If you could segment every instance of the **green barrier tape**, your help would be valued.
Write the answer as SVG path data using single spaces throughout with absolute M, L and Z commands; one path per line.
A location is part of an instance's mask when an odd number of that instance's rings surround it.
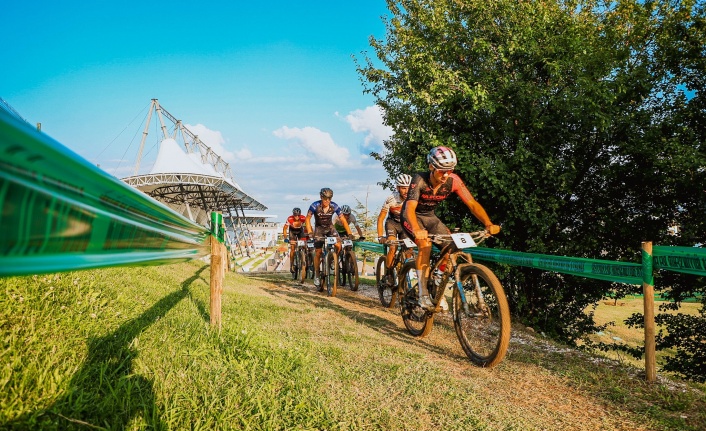
M 661 246 L 653 246 L 653 264 L 654 268 L 702 276 L 706 275 L 706 249 L 695 247 Z
M 193 258 L 208 254 L 205 240 L 209 231 L 104 172 L 78 156 L 57 142 L 0 109 L 0 236 L 0 276 L 21 275 L 143 263 L 162 263 Z
M 465 248 L 463 251 L 470 253 L 474 258 L 479 260 L 534 268 L 607 281 L 640 285 L 642 281 L 642 268 L 640 264 L 571 257 L 556 256 L 518 252 L 481 247 Z M 358 242 L 356 247 L 382 254 L 384 253 L 383 245 L 369 242 Z
M 645 285 L 654 286 L 654 260 L 652 255 L 643 248 L 641 252 L 643 275 L 643 281 L 642 279 L 643 286 Z
M 534 268 L 607 281 L 638 285 L 642 284 L 642 268 L 640 264 L 571 257 L 556 256 L 491 249 L 482 247 L 463 249 L 475 258 L 480 260 Z
M 368 242 L 355 242 L 354 244 L 356 249 L 357 248 L 366 251 L 371 251 L 380 254 L 385 254 L 383 244 Z

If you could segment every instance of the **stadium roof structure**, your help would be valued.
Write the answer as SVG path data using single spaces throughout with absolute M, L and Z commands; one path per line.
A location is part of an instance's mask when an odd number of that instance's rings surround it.
M 245 217 L 244 210 L 264 211 L 268 208 L 249 195 L 234 181 L 229 164 L 191 132 L 178 120 L 160 106 L 157 100 L 153 98 L 139 151 L 134 175 L 121 180 L 163 203 L 197 223 L 206 226 L 210 226 L 210 212 L 219 210 L 232 221 L 231 227 L 249 222 L 250 217 Z M 156 160 L 149 173 L 138 175 L 141 156 L 153 110 L 157 112 L 163 135 Z M 167 132 L 163 117 L 172 121 L 174 128 L 171 136 Z M 179 137 L 183 138 L 183 146 L 176 141 Z M 248 229 L 237 229 L 243 231 Z

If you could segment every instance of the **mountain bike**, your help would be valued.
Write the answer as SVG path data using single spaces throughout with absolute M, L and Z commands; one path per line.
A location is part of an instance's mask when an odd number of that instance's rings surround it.
M 306 261 L 306 241 L 302 239 L 298 239 L 295 248 L 294 253 L 292 257 L 293 279 L 303 282 L 306 277 L 307 266 Z
M 406 238 L 403 240 L 398 240 L 388 241 L 383 245 L 384 253 L 378 260 L 376 266 L 376 284 L 381 304 L 386 308 L 390 308 L 394 307 L 398 294 L 398 276 L 406 259 L 416 245 L 412 240 Z M 386 265 L 386 257 L 388 250 L 388 246 L 396 245 L 397 247 L 390 270 Z
M 357 261 L 355 253 L 353 249 L 353 241 L 349 238 L 344 238 L 342 241 L 342 249 L 338 259 L 339 271 L 339 285 L 344 286 L 348 285 L 351 291 L 357 291 L 359 286 L 359 277 Z
M 316 237 L 317 240 L 325 239 L 325 241 L 320 262 L 319 272 L 321 279 L 321 283 L 318 289 L 319 292 L 323 291 L 325 284 L 328 296 L 336 297 L 337 283 L 339 275 L 339 268 L 337 264 L 338 260 L 338 254 L 335 247 L 338 241 L 338 237 L 328 236 L 326 237 Z
M 433 326 L 434 315 L 441 310 L 440 302 L 449 281 L 454 280 L 452 305 L 454 328 L 463 350 L 473 363 L 482 367 L 492 367 L 501 362 L 507 351 L 510 338 L 510 313 L 508 303 L 503 289 L 495 274 L 486 266 L 472 262 L 471 254 L 464 252 L 464 248 L 475 246 L 490 236 L 486 230 L 469 233 L 455 233 L 448 235 L 429 235 L 433 242 L 440 250 L 433 262 L 427 286 L 435 307 L 432 311 L 421 308 L 418 303 L 418 291 L 415 262 L 410 260 L 403 265 L 399 278 L 398 290 L 405 293 L 400 304 L 402 318 L 407 329 L 414 336 L 423 337 L 429 334 Z

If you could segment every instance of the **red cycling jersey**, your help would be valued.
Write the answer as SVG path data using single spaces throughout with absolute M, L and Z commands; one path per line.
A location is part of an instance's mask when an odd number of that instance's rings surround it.
M 298 230 L 303 228 L 306 218 L 304 215 L 294 216 L 295 215 L 290 215 L 287 219 L 285 226 L 287 226 L 291 229 L 293 229 Z

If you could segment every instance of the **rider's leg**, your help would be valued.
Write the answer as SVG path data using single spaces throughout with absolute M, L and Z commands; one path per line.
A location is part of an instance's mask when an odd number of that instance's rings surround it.
M 393 264 L 395 254 L 397 249 L 397 245 L 390 245 L 388 251 L 386 258 L 386 275 L 389 283 L 394 283 L 392 264 Z M 394 241 L 397 239 L 394 237 L 388 237 L 388 241 Z M 387 242 L 391 244 L 393 243 Z
M 394 257 L 396 252 L 397 246 L 397 245 L 392 243 L 392 241 L 396 241 L 396 237 L 391 236 L 387 238 L 390 245 L 388 249 L 388 252 L 386 256 L 386 266 L 389 270 L 391 268 Z
M 424 295 L 428 297 L 429 293 L 427 287 L 427 281 L 429 273 L 429 264 L 432 245 L 431 241 L 427 238 L 422 240 L 417 240 L 417 243 L 419 251 L 416 261 L 416 268 L 418 277 L 419 295 L 421 299 Z
M 295 251 L 295 244 L 291 242 L 293 241 L 290 238 L 290 252 L 289 257 L 290 265 L 290 271 L 293 271 L 293 264 L 295 257 L 294 253 Z
M 315 278 L 317 278 L 321 275 L 319 273 L 321 257 L 322 253 L 322 248 L 316 248 L 315 250 L 314 263 L 314 268 Z

